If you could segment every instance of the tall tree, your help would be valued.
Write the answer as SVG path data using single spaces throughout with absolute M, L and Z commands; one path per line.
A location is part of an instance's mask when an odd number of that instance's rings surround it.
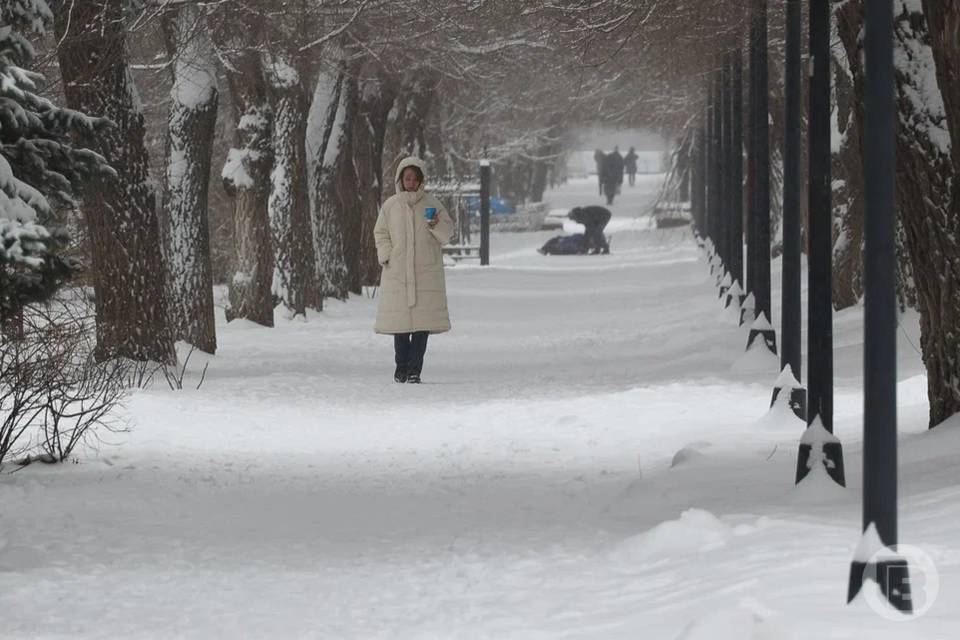
M 346 298 L 349 288 L 342 213 L 337 192 L 337 169 L 349 135 L 348 92 L 344 90 L 346 75 L 345 64 L 342 60 L 334 66 L 325 66 L 320 75 L 311 108 L 307 146 L 309 167 L 311 216 L 313 226 L 316 267 L 322 296 L 340 299 Z
M 900 125 L 897 146 L 897 203 L 903 223 L 914 272 L 921 320 L 921 345 L 927 374 L 930 409 L 929 424 L 933 427 L 960 410 L 960 334 L 956 329 L 960 321 L 960 213 L 957 200 L 957 166 L 960 117 L 955 113 L 960 106 L 955 63 L 958 46 L 956 42 L 958 7 L 956 2 L 925 3 L 935 29 L 929 30 L 920 0 L 895 0 L 895 54 Z M 928 72 L 936 67 L 936 77 Z
M 58 107 L 37 94 L 37 86 L 44 78 L 28 70 L 34 60 L 34 50 L 26 36 L 43 36 L 53 18 L 45 2 L 36 2 L 9 2 L 0 7 L 0 24 L 6 25 L 0 32 L 0 127 L 3 143 L 0 147 L 0 335 L 19 316 L 24 305 L 48 299 L 70 276 L 75 264 L 57 252 L 66 238 L 56 226 L 55 210 L 59 206 L 74 205 L 73 195 L 92 172 L 113 175 L 103 157 L 73 145 L 69 136 L 75 131 L 101 133 L 110 123 Z
M 166 179 L 163 202 L 165 254 L 169 265 L 168 291 L 170 306 L 170 322 L 175 339 L 181 339 L 208 353 L 216 351 L 216 337 L 207 203 L 216 123 L 219 100 L 214 52 L 202 11 L 197 5 L 184 4 L 165 17 L 166 43 L 173 76 L 168 117 Z
M 273 117 L 259 47 L 263 23 L 255 7 L 237 3 L 221 6 L 214 35 L 222 56 L 227 62 L 226 71 L 236 123 L 235 140 L 222 171 L 224 187 L 234 200 L 234 238 L 236 254 L 236 267 L 229 283 L 229 303 L 227 319 L 243 318 L 265 326 L 274 326 L 272 288 L 274 265 L 268 204 L 271 187 Z
M 314 285 L 313 231 L 311 226 L 306 161 L 306 138 L 308 107 L 306 88 L 302 74 L 292 59 L 282 55 L 268 55 L 265 66 L 270 89 L 273 117 L 273 140 L 274 162 L 272 171 L 269 210 L 275 261 L 273 281 L 273 294 L 293 315 L 304 315 L 308 306 L 315 306 L 316 302 L 311 303 L 309 291 Z
M 82 143 L 102 154 L 116 171 L 115 175 L 97 175 L 89 182 L 82 196 L 82 206 L 90 237 L 96 304 L 97 358 L 104 359 L 116 356 L 139 360 L 174 362 L 173 334 L 168 324 L 165 263 L 162 255 L 155 192 L 148 175 L 148 158 L 144 138 L 144 120 L 127 63 L 127 46 L 123 0 L 90 0 L 80 3 L 59 3 L 55 15 L 55 30 L 59 46 L 57 52 L 67 103 L 71 108 L 109 119 L 116 125 L 105 132 L 80 134 Z
M 356 119 L 353 133 L 355 142 L 354 149 L 361 208 L 362 224 L 360 246 L 360 285 L 365 286 L 377 285 L 379 279 L 380 268 L 377 258 L 373 232 L 384 192 L 382 167 L 384 142 L 388 117 L 396 98 L 395 84 L 380 66 L 371 64 L 368 73 L 361 72 L 360 97 L 360 117 Z
M 919 0 L 895 0 L 895 37 L 896 95 L 899 118 L 896 143 L 897 159 L 896 202 L 915 279 L 918 309 L 921 317 L 921 347 L 928 380 L 929 424 L 932 428 L 960 409 L 960 392 L 955 381 L 959 363 L 960 338 L 954 329 L 960 317 L 960 290 L 956 285 L 960 276 L 959 217 L 952 212 L 951 185 L 955 182 L 948 119 L 943 98 L 934 76 L 928 72 L 934 67 L 934 55 L 930 45 L 930 36 Z M 844 8 L 849 19 L 841 24 L 840 36 L 846 48 L 856 90 L 858 105 L 863 103 L 863 72 L 861 58 L 864 3 L 858 0 Z M 857 113 L 862 124 L 863 115 L 861 107 Z
M 832 47 L 832 61 L 837 129 L 831 133 L 841 140 L 839 148 L 834 150 L 832 164 L 834 215 L 837 231 L 833 248 L 833 279 L 832 294 L 834 308 L 840 310 L 857 304 L 863 293 L 863 257 L 864 205 L 861 128 L 862 113 L 857 116 L 856 109 L 863 109 L 854 90 L 854 81 L 846 53 Z M 839 31 L 850 34 L 856 27 L 847 23 L 852 19 L 859 22 L 860 17 L 853 17 L 846 5 L 835 13 Z M 859 98 L 863 97 L 863 90 L 860 86 Z

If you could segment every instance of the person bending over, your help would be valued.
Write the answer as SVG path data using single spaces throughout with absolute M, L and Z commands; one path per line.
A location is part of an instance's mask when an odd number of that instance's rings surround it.
M 611 217 L 611 212 L 606 208 L 599 206 L 589 206 L 585 207 L 574 207 L 568 214 L 569 218 L 585 227 L 585 240 L 589 253 L 609 253 L 609 246 L 603 232 Z

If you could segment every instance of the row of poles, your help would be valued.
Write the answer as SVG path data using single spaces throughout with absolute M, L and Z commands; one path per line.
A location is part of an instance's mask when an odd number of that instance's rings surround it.
M 808 424 L 799 447 L 795 482 L 800 483 L 819 463 L 838 485 L 845 486 L 842 446 L 833 433 L 832 244 L 830 109 L 830 0 L 809 0 L 810 69 L 808 127 L 808 293 L 807 390 L 801 386 L 801 146 L 802 0 L 785 0 L 786 18 L 784 179 L 780 375 L 772 399 L 788 391 L 790 408 Z M 753 0 L 749 25 L 746 106 L 744 110 L 744 67 L 742 43 L 723 54 L 706 87 L 707 104 L 696 138 L 691 204 L 697 233 L 706 248 L 726 306 L 738 305 L 741 324 L 751 322 L 747 348 L 765 348 L 777 355 L 776 333 L 771 324 L 770 176 L 767 0 Z M 894 132 L 893 0 L 871 0 L 865 8 L 865 120 L 864 143 L 865 200 L 864 447 L 863 523 L 865 540 L 878 537 L 882 546 L 893 550 L 897 543 L 896 340 L 896 317 L 893 186 L 895 177 Z M 867 577 L 874 580 L 890 603 L 899 611 L 912 611 L 906 562 L 889 552 L 877 561 L 857 555 L 851 566 L 848 597 L 854 599 Z M 746 230 L 743 207 L 746 200 Z

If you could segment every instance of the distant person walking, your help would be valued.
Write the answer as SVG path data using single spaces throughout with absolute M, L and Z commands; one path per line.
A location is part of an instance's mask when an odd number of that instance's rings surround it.
M 624 165 L 628 178 L 629 186 L 634 186 L 636 177 L 638 156 L 635 151 L 634 147 L 630 147 L 628 154 L 624 158 Z
M 381 208 L 374 230 L 378 260 L 382 268 L 379 301 L 375 330 L 378 334 L 393 334 L 396 366 L 394 378 L 396 382 L 419 383 L 429 334 L 449 331 L 451 327 L 448 311 L 441 247 L 452 239 L 455 230 L 452 219 L 439 201 L 424 189 L 424 164 L 418 157 L 408 157 L 401 161 L 396 172 L 396 194 L 385 201 Z
M 616 177 L 617 183 L 617 194 L 619 195 L 624 179 L 624 159 L 619 150 L 618 146 L 615 146 L 614 151 L 609 155 L 612 173 L 613 172 Z
M 595 150 L 594 157 L 596 165 L 599 189 L 599 195 L 603 195 L 604 191 L 605 161 L 605 155 L 602 150 L 598 148 Z
M 624 167 L 623 158 L 620 154 L 616 146 L 614 151 L 607 155 L 604 162 L 603 193 L 606 197 L 608 207 L 613 204 L 614 197 L 619 193 L 623 180 L 623 173 Z
M 589 206 L 585 207 L 576 207 L 570 210 L 567 217 L 585 227 L 584 235 L 588 253 L 594 254 L 598 253 L 609 254 L 609 245 L 603 231 L 611 217 L 611 213 L 608 209 L 598 206 Z

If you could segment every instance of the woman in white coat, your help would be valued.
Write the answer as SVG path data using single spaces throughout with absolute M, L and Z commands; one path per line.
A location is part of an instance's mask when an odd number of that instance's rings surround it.
M 382 267 L 379 303 L 375 331 L 382 334 L 392 334 L 394 338 L 396 368 L 394 378 L 396 382 L 419 383 L 429 334 L 449 331 L 451 327 L 449 318 L 441 246 L 453 239 L 454 225 L 447 211 L 435 197 L 424 190 L 424 163 L 417 157 L 407 157 L 400 162 L 396 174 L 396 193 L 382 205 L 374 230 L 378 259 Z

